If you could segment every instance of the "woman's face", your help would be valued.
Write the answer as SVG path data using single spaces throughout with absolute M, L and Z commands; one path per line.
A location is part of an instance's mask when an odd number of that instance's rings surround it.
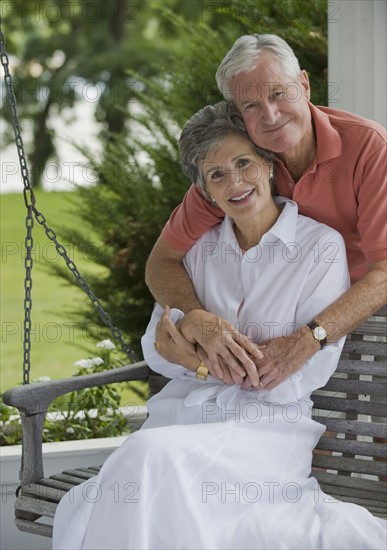
M 272 200 L 270 182 L 269 184 L 270 163 L 257 154 L 249 140 L 239 135 L 225 136 L 220 146 L 210 151 L 202 165 L 202 170 L 207 191 L 222 210 L 236 221 L 255 216 L 263 211 Z

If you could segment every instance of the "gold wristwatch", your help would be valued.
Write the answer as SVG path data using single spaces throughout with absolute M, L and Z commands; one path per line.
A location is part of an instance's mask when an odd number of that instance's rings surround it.
M 311 330 L 314 338 L 318 341 L 320 345 L 320 349 L 322 349 L 327 343 L 327 333 L 325 329 L 315 321 L 311 321 L 313 322 L 307 324 L 307 325 Z

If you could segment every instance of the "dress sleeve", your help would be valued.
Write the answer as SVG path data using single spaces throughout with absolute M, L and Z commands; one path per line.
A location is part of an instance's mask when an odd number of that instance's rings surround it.
M 177 250 L 184 252 L 190 249 L 195 242 L 209 229 L 218 224 L 224 217 L 223 211 L 206 200 L 200 191 L 195 185 L 191 185 L 181 204 L 175 208 L 170 217 L 161 234 L 162 237 L 168 245 Z
M 333 230 L 327 232 L 324 237 L 319 239 L 319 253 L 314 262 L 300 297 L 296 313 L 296 328 L 311 322 L 314 318 L 343 294 L 349 287 L 349 277 L 344 240 L 338 232 Z M 345 341 L 345 337 L 326 346 L 307 361 L 301 370 L 292 377 L 292 384 L 297 398 L 301 399 L 321 387 L 325 385 L 335 370 Z
M 187 369 L 180 365 L 171 363 L 164 359 L 156 350 L 154 344 L 156 340 L 155 331 L 156 331 L 156 327 L 163 314 L 163 308 L 158 304 L 156 304 L 146 331 L 141 340 L 142 347 L 144 358 L 150 368 L 168 378 L 174 378 L 186 373 Z M 170 316 L 172 321 L 175 323 L 185 315 L 180 309 L 171 309 Z

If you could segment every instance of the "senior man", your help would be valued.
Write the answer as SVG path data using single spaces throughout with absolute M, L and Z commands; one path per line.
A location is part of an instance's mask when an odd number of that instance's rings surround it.
M 218 86 L 225 98 L 233 101 L 242 114 L 249 136 L 256 145 L 274 152 L 276 183 L 279 195 L 291 198 L 298 203 L 299 212 L 338 230 L 345 239 L 352 286 L 341 298 L 322 311 L 306 326 L 300 327 L 293 334 L 267 340 L 260 350 L 226 323 L 205 312 L 196 297 L 182 263 L 186 252 L 205 231 L 220 221 L 222 214 L 192 186 L 165 226 L 148 260 L 145 280 L 158 303 L 183 310 L 186 314 L 177 332 L 166 314 L 158 334 L 158 351 L 171 361 L 183 364 L 187 356 L 193 353 L 195 343 L 203 346 L 207 356 L 202 355 L 211 373 L 221 379 L 228 370 L 235 383 L 248 373 L 256 386 L 256 378 L 251 375 L 253 363 L 261 386 L 270 390 L 301 368 L 307 359 L 326 344 L 347 334 L 386 303 L 387 240 L 386 234 L 386 139 L 383 127 L 374 122 L 346 112 L 325 107 L 317 107 L 310 103 L 310 86 L 307 73 L 301 69 L 293 51 L 286 42 L 276 35 L 250 35 L 239 38 L 220 64 L 216 76 Z M 316 261 L 334 261 L 334 250 L 319 250 L 318 243 L 310 243 L 315 247 Z

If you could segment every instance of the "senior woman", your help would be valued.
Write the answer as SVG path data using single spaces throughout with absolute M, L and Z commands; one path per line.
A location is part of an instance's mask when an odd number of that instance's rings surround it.
M 311 392 L 325 383 L 336 367 L 343 341 L 323 347 L 301 370 L 272 390 L 261 389 L 254 368 L 247 373 L 222 371 L 209 376 L 193 344 L 188 348 L 185 364 L 172 364 L 163 359 L 154 344 L 157 324 L 163 315 L 170 316 L 171 346 L 179 345 L 180 330 L 189 338 L 190 321 L 178 310 L 165 311 L 157 304 L 142 342 L 144 355 L 151 368 L 172 379 L 161 392 L 148 401 L 149 417 L 141 430 L 131 436 L 107 460 L 98 475 L 78 487 L 59 504 L 54 523 L 54 548 L 197 549 L 318 549 L 383 548 L 386 534 L 384 522 L 374 517 L 362 507 L 336 501 L 322 493 L 315 479 L 310 478 L 312 451 L 325 428 L 311 419 Z M 343 293 L 349 285 L 344 243 L 337 231 L 298 214 L 296 202 L 273 196 L 273 171 L 270 154 L 256 147 L 248 138 L 241 117 L 230 103 L 223 102 L 202 109 L 188 121 L 181 135 L 180 146 L 182 164 L 186 175 L 200 187 L 208 200 L 217 204 L 226 214 L 224 221 L 204 235 L 186 255 L 185 265 L 200 301 L 214 315 L 214 323 L 203 324 L 204 335 L 220 324 L 236 328 L 257 345 L 277 335 L 290 334 L 298 327 L 310 322 L 316 313 Z

